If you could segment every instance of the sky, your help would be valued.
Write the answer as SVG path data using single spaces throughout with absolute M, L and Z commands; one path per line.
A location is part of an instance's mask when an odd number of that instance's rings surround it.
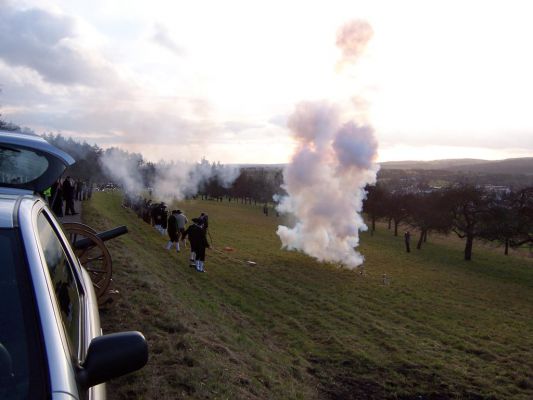
M 0 112 L 2 118 L 40 133 L 58 133 L 105 147 L 115 146 L 143 154 L 148 160 L 197 160 L 202 157 L 224 163 L 287 163 L 297 147 L 286 121 L 300 103 L 310 101 L 344 102 L 363 123 L 371 125 L 378 142 L 378 161 L 465 158 L 496 159 L 533 156 L 533 53 L 531 49 L 533 4 L 529 1 L 438 1 L 314 0 L 227 1 L 56 0 L 0 0 Z M 336 40 L 340 27 L 352 20 L 364 20 L 372 27 L 372 38 L 355 64 L 344 64 Z

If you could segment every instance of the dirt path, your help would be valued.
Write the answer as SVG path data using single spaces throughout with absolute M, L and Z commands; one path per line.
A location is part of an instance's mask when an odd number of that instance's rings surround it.
M 65 216 L 59 218 L 59 220 L 63 223 L 69 223 L 74 222 L 81 223 L 82 208 L 81 201 L 75 200 L 74 201 L 74 208 L 77 213 L 76 215 L 63 215 Z

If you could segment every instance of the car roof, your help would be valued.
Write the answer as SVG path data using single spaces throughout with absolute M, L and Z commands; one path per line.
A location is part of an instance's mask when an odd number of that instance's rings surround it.
M 0 186 L 5 187 L 18 188 L 31 190 L 37 192 L 43 191 L 59 178 L 67 166 L 68 167 L 76 162 L 70 155 L 47 142 L 44 138 L 34 135 L 11 132 L 0 131 L 0 163 L 2 166 L 2 172 L 6 175 L 0 181 Z
M 18 190 L 18 192 L 15 192 L 17 189 L 9 191 L 4 191 L 2 188 L 0 191 L 0 228 L 13 228 L 15 225 L 15 219 L 16 211 L 20 202 L 24 198 L 32 198 L 31 192 L 22 190 Z

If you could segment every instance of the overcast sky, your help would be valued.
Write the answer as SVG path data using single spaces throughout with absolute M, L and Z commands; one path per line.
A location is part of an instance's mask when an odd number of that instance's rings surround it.
M 143 153 L 147 158 L 197 160 L 202 156 L 227 163 L 286 163 L 295 147 L 286 125 L 287 118 L 301 101 L 323 100 L 348 103 L 361 120 L 373 126 L 378 141 L 380 161 L 469 157 L 492 159 L 533 155 L 533 53 L 531 49 L 533 4 L 529 1 L 356 1 L 316 0 L 225 1 L 45 0 L 0 1 L 0 112 L 5 120 L 43 132 L 60 133 L 107 147 L 112 145 Z M 343 65 L 335 40 L 341 26 L 353 19 L 366 20 L 374 34 L 362 56 L 352 65 Z

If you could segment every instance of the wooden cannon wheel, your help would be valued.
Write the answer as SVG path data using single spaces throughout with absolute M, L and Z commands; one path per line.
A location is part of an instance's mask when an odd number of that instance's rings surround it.
M 62 223 L 63 229 L 69 240 L 76 255 L 91 277 L 97 298 L 99 298 L 105 294 L 111 280 L 112 274 L 112 261 L 111 256 L 104 242 L 96 235 L 96 231 L 88 226 L 80 223 Z M 75 243 L 86 238 L 89 242 L 88 246 L 76 250 Z

